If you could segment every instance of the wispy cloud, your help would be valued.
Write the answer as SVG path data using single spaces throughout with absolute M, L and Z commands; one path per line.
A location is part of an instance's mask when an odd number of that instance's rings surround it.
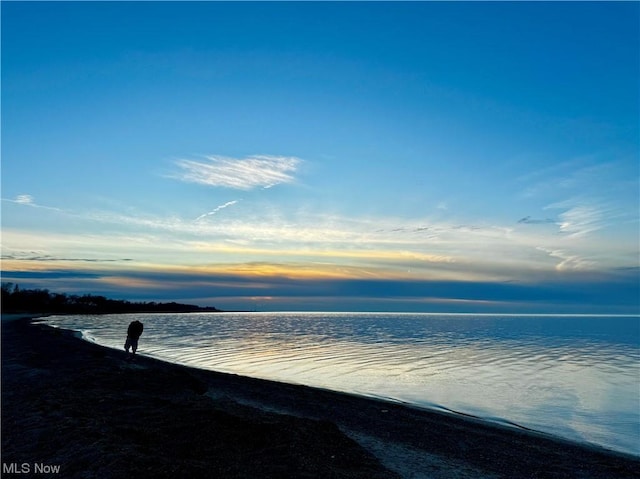
M 302 161 L 298 158 L 292 157 L 261 155 L 256 155 L 241 159 L 231 158 L 213 155 L 205 157 L 204 161 L 185 159 L 176 160 L 176 164 L 182 171 L 170 176 L 182 181 L 210 186 L 246 190 L 257 188 L 270 188 L 278 184 L 291 183 L 295 180 L 294 175 Z
M 217 221 L 196 221 L 175 216 L 171 217 L 109 213 L 91 213 L 87 220 L 110 224 L 109 232 L 96 237 L 73 233 L 44 238 L 11 232 L 4 235 L 4 253 L 7 246 L 16 251 L 29 243 L 40 250 L 34 257 L 53 256 L 63 258 L 75 257 L 90 258 L 134 258 L 137 263 L 154 263 L 160 254 L 165 265 L 228 264 L 262 261 L 306 264 L 319 275 L 360 275 L 443 278 L 507 278 L 513 257 L 503 255 L 506 250 L 519 257 L 521 246 L 512 242 L 510 229 L 491 226 L 470 226 L 432 222 L 426 219 L 412 220 L 393 218 L 358 218 L 302 212 L 284 216 L 280 214 L 236 217 L 223 216 Z M 490 265 L 485 265 L 488 253 L 493 258 Z
M 62 210 L 58 208 L 42 205 L 35 202 L 35 198 L 29 194 L 21 194 L 16 196 L 16 197 L 12 199 L 6 198 L 2 198 L 2 201 L 8 202 L 21 205 L 26 206 L 60 212 Z
M 586 200 L 577 199 L 553 204 L 560 211 L 549 218 L 538 219 L 528 216 L 521 219 L 518 225 L 507 226 L 479 221 L 475 224 L 423 217 L 417 218 L 348 216 L 309 211 L 308 206 L 288 210 L 243 208 L 235 215 L 219 214 L 222 210 L 237 204 L 240 200 L 228 201 L 197 217 L 191 213 L 160 215 L 136 212 L 130 208 L 125 212 L 104 211 L 64 212 L 77 222 L 87 220 L 82 229 L 64 232 L 58 235 L 3 230 L 3 254 L 6 260 L 25 263 L 31 268 L 47 262 L 93 261 L 107 264 L 131 257 L 139 264 L 154 264 L 161 257 L 164 265 L 233 264 L 254 264 L 261 262 L 306 265 L 318 275 L 375 276 L 444 279 L 505 280 L 552 271 L 593 270 L 628 264 L 623 246 L 610 243 L 604 254 L 596 236 L 589 233 L 606 227 L 612 213 L 605 202 L 591 202 L 585 207 Z M 532 228 L 530 224 L 554 223 L 554 228 Z M 278 269 L 286 276 L 292 276 L 286 267 Z M 29 254 L 15 255 L 27 247 Z M 28 207 L 35 201 L 24 197 Z M 217 214 L 215 222 L 205 220 Z
M 550 249 L 539 247 L 538 250 L 542 251 L 554 258 L 560 259 L 560 261 L 555 268 L 558 271 L 582 271 L 592 269 L 596 264 L 595 262 L 581 257 L 578 255 L 570 253 L 562 249 Z
M 560 230 L 572 236 L 581 236 L 599 230 L 601 227 L 602 214 L 598 209 L 588 206 L 582 205 L 571 208 L 560 215 L 561 222 L 560 226 Z
M 539 219 L 532 218 L 531 216 L 527 216 L 518 220 L 518 224 L 557 224 L 556 220 L 550 219 L 551 218 Z
M 584 194 L 602 191 L 603 177 L 613 180 L 619 180 L 619 165 L 615 162 L 596 162 L 594 158 L 584 157 L 565 161 L 519 177 L 518 180 L 528 185 L 523 189 L 522 197 L 528 198 L 539 196 L 554 196 L 574 192 L 580 192 Z
M 627 158 L 607 152 L 596 152 L 590 155 L 575 158 L 540 169 L 517 179 L 524 184 L 522 198 L 526 200 L 530 207 L 541 208 L 535 217 L 536 210 L 532 210 L 533 215 L 522 218 L 517 223 L 526 225 L 545 224 L 555 225 L 560 237 L 571 239 L 615 235 L 624 223 L 637 220 L 637 209 L 630 207 L 629 199 L 637 198 L 637 169 L 628 166 L 632 163 Z M 548 210 L 556 210 L 552 216 L 546 216 Z
M 25 194 L 21 195 L 18 195 L 13 201 L 16 203 L 30 205 L 34 204 L 33 202 L 34 198 L 31 195 Z
M 214 215 L 219 211 L 230 206 L 237 204 L 239 200 L 233 200 L 218 206 L 212 210 L 199 216 L 194 221 L 198 221 L 203 219 L 209 216 L 213 216 Z
M 559 214 L 559 219 L 558 223 L 560 232 L 568 235 L 571 237 L 578 237 L 583 236 L 601 229 L 604 225 L 606 217 L 602 206 L 591 203 L 591 205 L 579 200 L 569 200 L 562 202 L 553 204 L 548 206 L 547 209 L 563 209 L 564 211 Z
M 20 254 L 3 254 L 0 259 L 5 260 L 36 261 L 34 262 L 86 262 L 93 263 L 126 262 L 134 260 L 130 258 L 119 258 L 115 259 L 109 258 L 89 258 L 67 257 L 57 257 L 50 255 L 39 255 L 26 253 Z

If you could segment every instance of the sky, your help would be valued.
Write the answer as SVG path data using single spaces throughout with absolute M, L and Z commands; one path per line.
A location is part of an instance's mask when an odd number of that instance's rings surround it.
M 178 301 L 230 310 L 293 310 L 639 314 L 640 3 L 636 2 L 372 2 L 2 2 L 2 112 L 1 209 L 2 281 L 73 294 L 97 294 L 138 301 Z

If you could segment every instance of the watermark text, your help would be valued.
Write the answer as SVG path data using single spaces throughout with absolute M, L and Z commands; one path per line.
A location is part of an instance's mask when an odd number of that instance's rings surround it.
M 46 464 L 41 462 L 27 463 L 9 462 L 11 463 L 2 463 L 2 474 L 59 474 L 61 470 L 61 465 Z

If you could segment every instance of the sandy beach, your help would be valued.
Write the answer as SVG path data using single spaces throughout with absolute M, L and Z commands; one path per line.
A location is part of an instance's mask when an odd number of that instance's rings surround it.
M 142 356 L 127 362 L 126 353 L 85 342 L 71 333 L 35 323 L 27 318 L 2 322 L 2 476 L 96 478 L 144 477 L 303 478 L 640 478 L 640 459 L 531 432 L 490 424 L 479 420 L 328 391 L 182 367 Z

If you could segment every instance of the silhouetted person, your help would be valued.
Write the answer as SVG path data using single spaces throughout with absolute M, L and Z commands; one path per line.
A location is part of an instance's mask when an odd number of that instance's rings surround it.
M 127 333 L 127 338 L 124 347 L 128 354 L 130 347 L 132 350 L 132 354 L 135 355 L 138 347 L 138 341 L 143 331 L 143 325 L 140 321 L 136 320 L 131 322 L 128 328 Z

